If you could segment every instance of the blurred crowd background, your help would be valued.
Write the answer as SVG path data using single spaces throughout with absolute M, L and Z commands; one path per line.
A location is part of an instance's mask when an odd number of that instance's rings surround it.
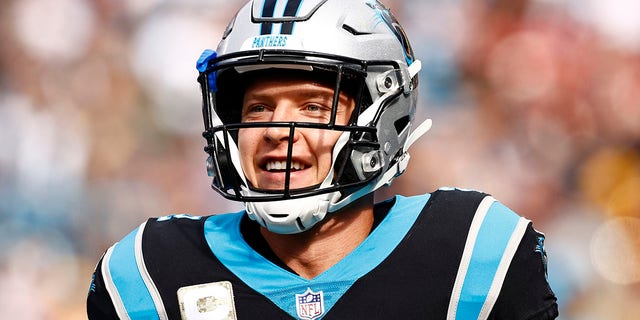
M 640 1 L 628 0 L 389 0 L 385 2 L 403 24 L 423 65 L 418 119 L 433 118 L 435 127 L 414 146 L 408 172 L 377 197 L 433 191 L 443 185 L 486 191 L 535 223 L 536 228 L 546 233 L 550 283 L 560 299 L 561 319 L 640 319 L 640 60 Z M 204 48 L 215 48 L 227 23 L 243 0 L 3 0 L 0 14 L 0 319 L 85 319 L 84 303 L 94 265 L 105 249 L 150 216 L 183 213 L 203 215 L 239 210 L 242 206 L 222 199 L 210 187 L 205 171 L 199 89 L 195 61 Z

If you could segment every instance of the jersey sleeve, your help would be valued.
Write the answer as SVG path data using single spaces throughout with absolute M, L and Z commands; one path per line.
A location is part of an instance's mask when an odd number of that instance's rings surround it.
M 97 319 L 118 319 L 114 306 L 105 285 L 103 276 L 101 270 L 102 269 L 103 257 L 98 263 L 94 272 L 92 278 L 87 299 L 87 311 L 88 319 L 92 320 Z
M 536 231 L 530 222 L 509 268 L 501 291 L 489 319 L 521 319 L 536 320 L 555 319 L 558 315 L 558 308 L 555 295 L 549 285 L 547 278 L 547 257 L 544 248 L 544 235 Z

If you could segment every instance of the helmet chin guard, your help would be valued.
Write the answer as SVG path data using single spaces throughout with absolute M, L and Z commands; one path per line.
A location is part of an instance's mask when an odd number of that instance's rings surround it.
M 297 8 L 277 7 L 282 1 L 253 0 L 241 8 L 228 26 L 216 51 L 206 50 L 197 62 L 203 99 L 204 137 L 207 141 L 207 172 L 213 177 L 212 187 L 227 199 L 244 202 L 248 216 L 272 232 L 290 234 L 308 230 L 333 212 L 338 211 L 354 201 L 388 184 L 405 171 L 409 158 L 408 147 L 430 128 L 430 120 L 412 131 L 417 100 L 418 76 L 421 65 L 414 55 L 403 29 L 386 7 L 376 0 L 312 0 L 300 1 Z M 333 89 L 333 110 L 337 109 L 339 96 L 344 93 L 355 100 L 355 108 L 346 124 L 336 123 L 334 110 L 328 123 L 284 122 L 242 122 L 240 116 L 246 85 L 266 73 L 280 78 L 283 73 L 320 82 Z M 284 182 L 281 190 L 264 190 L 253 185 L 245 175 L 238 140 L 244 129 L 271 127 L 289 131 L 287 158 L 279 162 L 284 164 Z M 327 130 L 341 133 L 331 152 L 331 167 L 326 177 L 317 185 L 297 189 L 290 187 L 290 179 L 294 169 L 294 136 L 298 130 Z
M 292 234 L 305 231 L 324 219 L 328 211 L 329 204 L 340 196 L 339 192 L 320 194 L 303 198 L 298 198 L 285 200 L 264 202 L 246 202 L 246 209 L 248 216 L 272 232 L 283 234 Z
M 249 217 L 272 232 L 283 234 L 292 234 L 306 231 L 324 219 L 329 211 L 330 205 L 340 199 L 341 194 L 338 190 L 333 192 L 318 194 L 305 197 L 275 201 L 253 202 L 245 202 L 245 206 Z M 341 149 L 348 140 L 349 134 L 342 134 L 334 146 L 334 158 L 332 162 L 334 164 L 337 153 L 335 149 Z M 247 196 L 265 196 L 265 194 L 248 188 L 243 188 L 242 193 Z M 328 185 L 333 178 L 333 167 L 321 185 Z

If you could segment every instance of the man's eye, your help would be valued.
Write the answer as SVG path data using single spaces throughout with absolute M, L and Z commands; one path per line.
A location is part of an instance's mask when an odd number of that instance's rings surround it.
M 330 113 L 332 108 L 324 104 L 310 103 L 304 106 L 305 111 L 317 113 L 317 112 L 321 112 L 325 113 L 326 112 Z
M 266 107 L 262 105 L 254 105 L 256 106 L 252 106 L 249 110 L 249 112 L 253 112 L 257 113 L 266 111 Z
M 310 104 L 306 106 L 306 110 L 308 111 L 312 111 L 314 112 L 319 111 L 321 110 L 321 106 L 313 104 Z

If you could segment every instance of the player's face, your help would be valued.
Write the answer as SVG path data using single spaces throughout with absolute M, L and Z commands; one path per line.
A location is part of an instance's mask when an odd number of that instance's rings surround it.
M 329 123 L 331 116 L 334 91 L 332 87 L 308 80 L 287 78 L 283 79 L 270 78 L 252 82 L 247 88 L 243 99 L 242 114 L 242 122 L 292 122 Z M 238 142 L 243 172 L 255 188 L 270 190 L 283 190 L 285 185 L 285 172 L 290 136 L 290 127 L 264 127 L 262 128 L 244 128 L 239 131 Z M 332 166 L 332 149 L 342 131 L 302 128 L 295 128 L 292 140 L 292 159 L 289 188 L 294 189 L 308 187 L 322 183 Z M 355 104 L 353 98 L 340 93 L 336 116 L 336 125 L 346 125 Z

